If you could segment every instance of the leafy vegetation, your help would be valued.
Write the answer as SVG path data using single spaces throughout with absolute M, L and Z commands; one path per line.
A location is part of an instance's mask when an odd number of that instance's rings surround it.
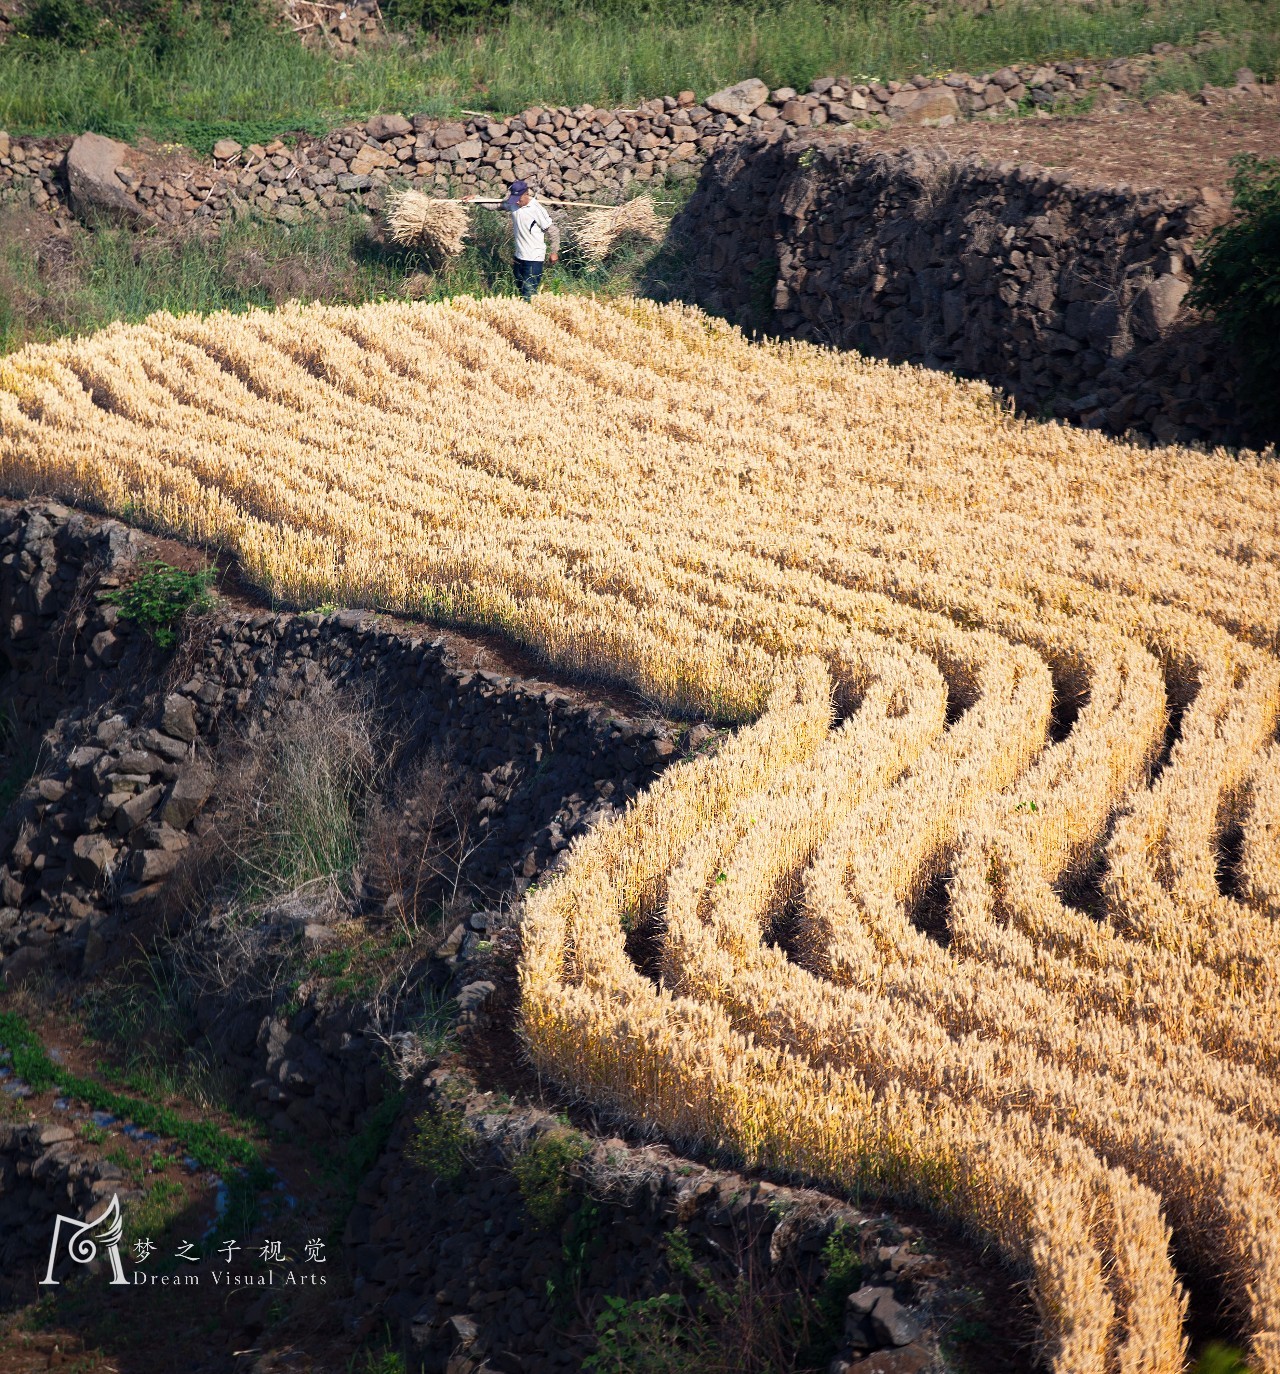
M 705 1262 L 695 1261 L 688 1235 L 678 1227 L 665 1238 L 666 1263 L 674 1285 L 672 1290 L 641 1297 L 606 1296 L 595 1323 L 596 1348 L 583 1363 L 584 1374 L 782 1374 L 827 1368 L 835 1346 L 825 1347 L 825 1359 L 810 1338 L 811 1305 L 786 1294 L 753 1263 L 749 1252 L 737 1257 L 733 1279 L 721 1281 Z
M 512 1170 L 528 1214 L 537 1226 L 547 1229 L 560 1225 L 568 1216 L 573 1199 L 573 1170 L 590 1148 L 587 1139 L 578 1132 L 569 1130 L 552 1130 L 529 1143 L 513 1163 Z
M 257 1146 L 247 1139 L 230 1133 L 206 1120 L 189 1121 L 169 1108 L 115 1092 L 95 1080 L 72 1073 L 52 1060 L 38 1037 L 16 1013 L 0 1011 L 0 1045 L 9 1050 L 14 1073 L 36 1091 L 54 1090 L 82 1101 L 94 1109 L 108 1112 L 176 1141 L 201 1167 L 226 1172 L 240 1165 L 254 1177 L 263 1171 Z
M 428 1110 L 421 1115 L 415 1124 L 407 1151 L 408 1157 L 440 1181 L 449 1184 L 457 1184 L 471 1167 L 477 1141 L 475 1134 L 467 1125 L 460 1112 L 448 1110 Z
M 926 70 L 989 69 L 1014 60 L 1121 55 L 1144 51 L 1157 41 L 1186 44 L 1209 26 L 1229 37 L 1254 33 L 1247 56 L 1261 76 L 1276 69 L 1279 0 L 1172 0 L 1157 7 L 1135 0 L 1090 7 L 1025 0 L 981 12 L 908 3 L 832 5 L 816 0 L 653 0 L 641 10 L 616 0 L 579 4 L 532 0 L 505 8 L 490 0 L 399 0 L 391 14 L 411 31 L 400 40 L 362 48 L 346 61 L 301 45 L 287 29 L 264 22 L 252 3 L 191 7 L 168 0 L 136 0 L 156 14 L 129 22 L 91 20 L 100 8 L 72 0 L 44 0 L 40 33 L 9 41 L 0 51 L 0 126 L 19 133 L 95 130 L 123 138 L 145 131 L 155 138 L 207 147 L 212 137 L 250 132 L 256 137 L 362 117 L 384 109 L 443 114 L 474 106 L 509 113 L 538 102 L 615 105 L 687 87 L 702 95 L 749 75 L 800 88 L 824 72 L 896 78 Z M 423 35 L 422 27 L 444 29 L 437 38 Z
M 1280 338 L 1275 325 L 1280 316 L 1280 159 L 1243 155 L 1232 160 L 1236 169 L 1232 185 L 1236 216 L 1212 233 L 1190 297 L 1193 304 L 1211 311 L 1219 326 L 1237 347 L 1250 389 L 1250 399 L 1264 423 L 1280 433 Z
M 211 608 L 213 601 L 211 592 L 216 574 L 210 567 L 188 572 L 157 560 L 146 563 L 126 586 L 107 595 L 106 600 L 118 607 L 122 618 L 136 622 L 160 648 L 167 649 L 175 646 L 182 622 L 190 616 L 199 614 Z

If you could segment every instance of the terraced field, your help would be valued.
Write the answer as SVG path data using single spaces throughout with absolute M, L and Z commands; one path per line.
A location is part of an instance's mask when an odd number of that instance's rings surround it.
M 1012 416 L 985 386 L 799 346 L 758 346 L 690 309 L 542 297 L 532 308 L 502 299 L 153 320 L 0 360 L 0 470 L 12 493 L 51 492 L 234 549 L 253 578 L 304 605 L 327 599 L 498 627 L 562 665 L 631 682 L 665 704 L 742 724 L 720 753 L 672 769 L 622 817 L 579 844 L 564 875 L 529 898 L 522 972 L 524 1030 L 542 1071 L 685 1140 L 725 1142 L 754 1162 L 929 1203 L 990 1237 L 1033 1276 L 1047 1358 L 1055 1371 L 1171 1371 L 1184 1366 L 1186 1282 L 1202 1283 L 1261 1371 L 1280 1371 L 1280 746 L 1280 468 L 1256 456 L 1141 449 Z

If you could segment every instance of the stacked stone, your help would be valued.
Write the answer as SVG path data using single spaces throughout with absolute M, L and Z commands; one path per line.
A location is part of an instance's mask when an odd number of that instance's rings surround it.
M 122 1208 L 139 1196 L 116 1163 L 95 1156 L 68 1126 L 36 1123 L 0 1124 L 0 1273 L 12 1281 L 19 1275 L 40 1274 L 50 1252 L 56 1218 L 60 1213 L 84 1220 L 114 1193 L 120 1197 Z M 64 1249 L 54 1274 L 64 1278 L 69 1267 Z M 99 1256 L 89 1267 L 94 1271 L 106 1268 L 106 1256 Z
M 739 1265 L 764 1292 L 816 1291 L 825 1274 L 822 1250 L 838 1229 L 860 1257 L 863 1283 L 847 1302 L 843 1346 L 831 1367 L 833 1374 L 916 1374 L 929 1366 L 936 1339 L 925 1318 L 952 1276 L 916 1228 L 873 1217 L 812 1190 L 779 1186 L 680 1160 L 661 1148 L 631 1145 L 619 1138 L 593 1141 L 572 1172 L 570 1210 L 588 1205 L 591 1228 L 576 1235 L 589 1246 L 590 1261 L 576 1277 L 565 1273 L 566 1239 L 576 1234 L 560 1226 L 541 1230 L 529 1217 L 510 1165 L 522 1152 L 566 1131 L 557 1120 L 539 1109 L 504 1109 L 454 1071 L 432 1071 L 381 1161 L 361 1183 L 343 1240 L 357 1273 L 355 1315 L 359 1330 L 401 1329 L 409 1363 L 466 1374 L 517 1368 L 524 1374 L 549 1374 L 578 1367 L 583 1353 L 548 1295 L 572 1287 L 572 1312 L 593 1313 L 611 1293 L 639 1300 L 681 1285 L 666 1261 L 666 1240 L 680 1227 L 696 1261 L 732 1286 Z M 461 1112 L 472 1137 L 466 1180 L 446 1189 L 405 1156 L 410 1134 L 419 1116 Z
M 460 121 L 384 114 L 316 139 L 243 145 L 229 138 L 215 144 L 212 160 L 183 177 L 150 166 L 132 150 L 120 144 L 113 164 L 94 169 L 108 208 L 123 209 L 117 191 L 140 216 L 169 223 L 253 213 L 295 224 L 311 209 L 334 210 L 354 202 L 376 209 L 387 186 L 403 183 L 435 194 L 496 191 L 518 178 L 532 180 L 543 194 L 565 199 L 619 199 L 631 184 L 691 177 L 708 155 L 744 133 L 772 127 L 948 125 L 965 118 L 994 118 L 1027 109 L 1043 113 L 1065 109 L 1092 93 L 1136 92 L 1171 46 L 1161 43 L 1152 54 L 1100 63 L 1070 62 L 1005 67 L 991 73 L 916 76 L 904 82 L 863 80 L 848 76 L 816 78 L 805 93 L 750 78 L 698 102 L 692 90 L 650 99 L 633 108 L 531 107 L 508 119 L 478 113 Z M 69 140 L 12 139 L 0 132 L 0 196 L 55 209 L 66 200 L 60 175 Z M 1258 90 L 1251 73 L 1240 73 L 1239 90 Z
M 61 173 L 70 139 L 15 139 L 0 129 L 0 203 L 7 202 L 56 211 L 66 208 L 66 191 L 61 182 Z
M 1238 376 L 1233 358 L 1209 325 L 1182 308 L 1204 235 L 1229 212 L 1220 198 L 1183 199 L 1122 186 L 1091 186 L 1041 168 L 955 159 L 926 149 L 877 154 L 855 139 L 784 133 L 745 139 L 714 157 L 675 230 L 684 236 L 686 251 L 704 266 L 693 288 L 697 302 L 744 325 L 982 378 L 1001 386 L 1031 413 L 1051 413 L 1116 432 L 1134 431 L 1164 441 L 1241 443 L 1247 436 L 1233 399 Z
M 635 795 L 678 754 L 668 723 L 622 718 L 549 682 L 477 671 L 461 665 L 443 639 L 428 640 L 384 628 L 362 613 L 225 615 L 211 622 L 182 679 L 169 691 L 158 681 L 151 643 L 108 599 L 141 549 L 137 537 L 116 522 L 94 522 L 56 505 L 17 507 L 0 518 L 0 616 L 8 628 L 2 684 L 18 725 L 30 735 L 48 729 L 49 756 L 19 796 L 0 833 L 0 972 L 11 981 L 48 960 L 75 969 L 96 964 L 125 919 L 161 895 L 172 871 L 207 821 L 201 812 L 216 787 L 212 750 L 227 728 L 266 727 L 319 684 L 364 689 L 400 713 L 399 741 L 407 758 L 432 750 L 477 782 L 480 799 L 470 832 L 484 841 L 466 872 L 467 884 L 498 897 L 557 867 L 571 842 Z M 453 933 L 455 951 L 482 938 L 484 921 Z M 371 894 L 372 905 L 389 910 L 402 894 Z M 685 739 L 685 749 L 705 740 L 705 729 Z

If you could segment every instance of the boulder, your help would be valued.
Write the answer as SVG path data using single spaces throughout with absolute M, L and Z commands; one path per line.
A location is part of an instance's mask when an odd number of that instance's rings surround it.
M 399 115 L 375 115 L 365 125 L 368 136 L 380 142 L 389 138 L 400 137 L 413 132 L 413 126 L 410 121 Z
M 888 116 L 895 122 L 908 125 L 940 126 L 954 122 L 959 117 L 959 105 L 951 89 L 944 87 L 923 90 L 907 89 L 890 96 L 887 107 Z
M 1180 277 L 1167 273 L 1158 277 L 1137 297 L 1134 310 L 1134 325 L 1138 332 L 1149 339 L 1159 338 L 1171 327 L 1180 312 L 1184 300 L 1190 289 L 1189 283 Z
M 67 155 L 67 177 L 72 207 L 77 215 L 96 212 L 143 218 L 144 212 L 116 175 L 117 168 L 125 165 L 131 151 L 127 146 L 95 133 L 84 133 L 74 141 Z
M 912 1315 L 903 1308 L 891 1293 L 880 1297 L 870 1314 L 872 1331 L 883 1345 L 904 1346 L 918 1339 L 922 1332 L 919 1324 Z
M 238 155 L 242 150 L 242 146 L 236 140 L 229 138 L 218 139 L 213 146 L 212 155 L 215 160 L 226 161 Z
M 185 829 L 194 818 L 213 790 L 214 779 L 207 770 L 197 767 L 184 772 L 171 786 L 160 811 L 160 818 L 163 823 L 179 830 Z
M 194 741 L 197 733 L 194 705 L 188 697 L 175 693 L 164 698 L 163 713 L 159 728 L 162 733 L 177 740 Z
M 749 78 L 706 97 L 705 106 L 715 112 L 727 114 L 739 119 L 746 119 L 769 100 L 769 90 L 765 83 L 757 78 Z
M 455 123 L 442 125 L 435 131 L 433 142 L 435 147 L 442 150 L 451 148 L 465 140 L 467 136 L 464 126 Z

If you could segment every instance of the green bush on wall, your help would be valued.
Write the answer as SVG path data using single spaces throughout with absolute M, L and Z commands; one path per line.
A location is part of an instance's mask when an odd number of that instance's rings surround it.
M 1235 217 L 1212 233 L 1189 300 L 1194 306 L 1211 311 L 1217 323 L 1239 351 L 1250 391 L 1248 398 L 1263 425 L 1273 434 L 1280 433 L 1280 278 L 1280 159 L 1244 154 L 1233 159 L 1235 174 L 1232 183 Z
M 170 649 L 176 644 L 181 624 L 188 616 L 200 614 L 210 609 L 213 603 L 212 590 L 216 575 L 211 567 L 187 572 L 157 560 L 153 560 L 144 565 L 126 586 L 104 598 L 118 608 L 121 617 L 138 624 L 161 649 Z

